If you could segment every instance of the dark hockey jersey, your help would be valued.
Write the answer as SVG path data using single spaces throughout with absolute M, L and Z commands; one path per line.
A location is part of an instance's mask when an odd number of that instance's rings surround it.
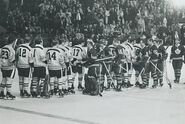
M 149 50 L 148 46 L 145 46 L 145 47 L 141 49 L 141 61 L 146 62 L 148 60 L 149 56 Z
M 171 51 L 170 59 L 175 60 L 182 60 L 182 58 L 185 54 L 185 50 L 184 46 L 181 45 L 177 46 L 173 45 L 175 46 L 172 46 Z
M 150 60 L 155 61 L 159 60 L 158 59 L 158 51 L 156 46 L 154 45 L 150 46 L 148 46 L 149 48 L 149 52 Z
M 158 48 L 158 62 L 161 62 L 167 59 L 167 55 L 168 55 L 166 52 L 166 50 L 163 45 L 160 45 Z
M 126 48 L 122 45 L 118 45 L 116 48 L 116 62 L 119 63 L 125 61 L 126 57 L 126 53 L 125 52 Z

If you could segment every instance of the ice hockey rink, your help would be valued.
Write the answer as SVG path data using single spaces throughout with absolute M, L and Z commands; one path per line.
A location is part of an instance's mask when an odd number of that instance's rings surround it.
M 152 88 L 145 89 L 141 89 L 134 87 L 125 90 L 124 88 L 122 92 L 116 92 L 112 90 L 103 92 L 103 97 L 97 96 L 90 96 L 84 95 L 77 90 L 75 95 L 68 95 L 62 98 L 53 97 L 49 99 L 43 99 L 27 98 L 23 99 L 19 97 L 18 82 L 17 75 L 13 84 L 13 93 L 18 97 L 14 100 L 0 100 L 0 124 L 53 124 L 106 124 L 185 124 L 185 84 L 182 83 L 185 82 L 185 66 L 183 66 L 182 75 L 180 84 L 176 84 L 172 83 L 172 89 L 169 89 L 165 79 L 165 83 L 162 88 L 150 89 Z M 174 76 L 171 64 L 167 61 L 167 70 L 169 79 L 173 82 Z M 167 49 L 170 51 L 170 48 Z

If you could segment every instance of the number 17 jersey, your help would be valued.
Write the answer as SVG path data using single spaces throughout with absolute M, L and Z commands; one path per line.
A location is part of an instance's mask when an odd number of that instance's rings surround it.
M 84 48 L 83 47 L 79 45 L 75 45 L 73 48 L 72 54 L 73 58 L 78 59 L 76 60 L 81 60 L 86 57 L 86 53 Z

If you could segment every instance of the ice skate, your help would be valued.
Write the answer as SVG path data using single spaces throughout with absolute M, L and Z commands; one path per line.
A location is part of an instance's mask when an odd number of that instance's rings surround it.
M 50 97 L 50 95 L 43 92 L 41 92 L 40 97 L 42 98 L 49 99 Z
M 78 85 L 78 90 L 82 91 L 84 88 L 84 86 L 83 88 L 81 84 Z
M 34 98 L 37 98 L 37 93 L 35 92 L 31 92 L 31 96 Z
M 21 97 L 28 98 L 31 96 L 25 89 L 23 92 L 23 96 Z
M 117 84 L 116 89 L 116 91 L 121 92 L 119 91 L 123 91 L 121 90 L 122 86 L 121 84 Z
M 52 97 L 54 94 L 54 90 L 50 90 L 49 93 Z
M 24 95 L 24 91 L 22 90 L 20 90 L 20 97 L 23 97 Z
M 8 92 L 7 91 L 6 98 L 12 100 L 16 98 L 16 97 L 11 94 L 12 93 Z
M 125 88 L 129 88 L 133 86 L 134 85 L 129 82 L 131 81 L 128 81 L 125 86 Z
M 139 88 L 144 89 L 148 87 L 148 85 L 144 83 L 139 86 L 141 87 Z
M 59 98 L 65 97 L 64 96 L 64 92 L 61 90 L 59 90 L 59 94 L 58 92 Z
M 54 88 L 53 94 L 54 92 L 55 96 L 57 94 L 59 89 L 58 88 Z
M 139 81 L 138 80 L 135 84 L 135 87 L 139 87 L 141 85 Z
M 0 94 L 0 99 L 5 99 L 5 96 L 3 91 L 1 91 Z

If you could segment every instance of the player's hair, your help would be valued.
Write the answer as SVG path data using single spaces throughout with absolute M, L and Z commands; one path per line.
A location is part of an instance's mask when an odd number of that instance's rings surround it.
M 12 44 L 16 39 L 15 35 L 11 35 L 13 34 L 9 35 L 7 42 L 7 44 Z
M 31 37 L 27 36 L 23 39 L 26 39 L 24 41 L 25 43 L 29 43 L 31 39 Z
M 40 36 L 36 36 L 35 39 L 35 44 L 41 44 L 43 41 L 41 37 Z
M 53 39 L 55 40 L 52 40 L 51 45 L 51 46 L 55 46 L 60 42 L 56 39 Z

